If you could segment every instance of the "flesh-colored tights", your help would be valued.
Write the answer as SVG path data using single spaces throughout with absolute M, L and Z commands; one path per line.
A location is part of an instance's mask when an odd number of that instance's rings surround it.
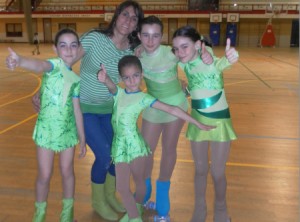
M 159 176 L 158 180 L 163 181 L 170 181 L 176 163 L 177 153 L 177 145 L 180 133 L 184 123 L 184 121 L 180 119 L 167 123 L 152 123 L 143 119 L 142 124 L 142 128 L 141 132 L 144 138 L 149 145 L 153 155 L 148 156 L 146 165 L 145 174 L 145 178 L 151 177 L 153 166 L 153 156 L 157 146 L 161 134 L 162 136 L 161 140 L 162 142 L 162 151 Z
M 230 147 L 230 141 L 226 142 L 210 142 L 210 155 L 211 159 L 210 170 L 214 185 L 215 196 L 214 203 L 214 222 L 226 222 L 228 218 L 227 208 L 226 201 L 226 191 L 227 185 L 225 172 L 226 164 L 229 155 Z M 206 197 L 207 177 L 209 169 L 209 154 L 208 156 L 209 143 L 208 141 L 198 142 L 191 141 L 191 146 L 195 167 L 194 190 L 195 188 L 195 200 L 193 218 L 192 216 L 191 222 L 205 222 L 207 211 L 206 201 Z
M 138 157 L 130 163 L 118 163 L 115 165 L 116 173 L 116 188 L 120 195 L 125 208 L 126 208 L 129 218 L 136 218 L 139 216 L 137 208 L 136 203 L 142 204 L 144 199 L 146 188 L 144 177 L 145 161 L 146 157 Z M 130 176 L 132 175 L 135 185 L 135 197 L 132 193 L 130 187 Z

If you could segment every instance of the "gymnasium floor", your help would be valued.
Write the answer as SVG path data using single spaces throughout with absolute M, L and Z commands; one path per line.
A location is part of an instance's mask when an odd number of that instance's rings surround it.
M 232 68 L 224 72 L 226 93 L 231 110 L 233 123 L 239 139 L 233 142 L 227 169 L 228 191 L 227 196 L 228 208 L 233 222 L 299 222 L 299 48 L 238 48 L 240 59 Z M 0 47 L 0 100 L 0 222 L 26 222 L 31 220 L 34 209 L 34 185 L 36 173 L 36 165 L 35 146 L 31 138 L 36 116 L 31 104 L 31 98 L 40 85 L 40 76 L 20 69 L 13 72 L 5 68 L 5 58 L 8 54 L 7 49 L 8 45 L 3 43 Z M 185 138 L 186 124 L 182 131 L 178 148 L 178 158 L 175 170 L 173 174 L 170 193 L 171 201 L 171 222 L 188 222 L 191 216 L 193 208 L 193 176 L 194 168 L 189 143 Z M 104 222 L 92 209 L 90 203 L 90 168 L 93 161 L 93 153 L 89 150 L 85 159 L 75 159 L 76 186 L 75 203 L 75 216 L 78 222 Z M 59 221 L 61 202 L 61 182 L 58 165 L 58 159 L 56 158 L 48 201 L 47 222 Z M 208 222 L 212 222 L 213 188 L 210 176 L 207 191 L 208 213 Z M 32 56 L 33 45 L 15 43 L 10 45 L 15 50 L 25 56 Z M 55 56 L 50 45 L 41 45 L 41 54 L 37 57 L 42 59 Z M 158 173 L 158 166 L 160 158 L 160 145 L 156 153 L 153 177 L 153 186 Z M 215 47 L 215 54 L 221 57 L 224 53 L 224 47 Z M 147 212 L 143 221 L 151 221 L 152 212 Z M 75 72 L 79 70 L 79 63 L 74 68 Z M 153 192 L 152 199 L 156 196 Z

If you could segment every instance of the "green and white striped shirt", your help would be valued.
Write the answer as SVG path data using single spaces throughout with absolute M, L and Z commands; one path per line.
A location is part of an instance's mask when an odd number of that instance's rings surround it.
M 81 108 L 83 113 L 96 113 L 103 114 L 112 113 L 113 98 L 108 89 L 104 84 L 99 82 L 97 78 L 97 75 L 100 69 L 100 65 L 103 63 L 108 74 L 114 83 L 119 83 L 118 62 L 123 56 L 128 55 L 134 53 L 129 49 L 125 50 L 121 50 L 117 49 L 111 39 L 107 36 L 101 33 L 96 31 L 92 31 L 81 38 L 81 43 L 84 50 L 85 54 L 81 61 L 80 71 L 81 83 L 80 94 Z

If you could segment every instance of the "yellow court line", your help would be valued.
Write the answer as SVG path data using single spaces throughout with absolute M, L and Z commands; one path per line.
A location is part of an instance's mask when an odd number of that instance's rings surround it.
M 33 96 L 39 89 L 41 85 L 41 81 L 40 77 L 39 77 L 36 75 L 30 73 L 30 75 L 34 76 L 37 80 L 38 78 L 38 83 L 39 83 L 37 88 L 30 94 L 27 95 L 14 100 L 12 100 L 6 103 L 0 105 L 0 108 L 5 106 L 19 101 L 26 98 Z
M 35 114 L 31 116 L 13 125 L 1 131 L 0 130 L 0 135 L 6 132 L 15 128 L 20 125 L 21 125 L 26 122 L 36 117 L 38 115 L 36 114 Z
M 232 83 L 228 83 L 224 85 L 226 86 L 233 85 L 246 83 L 256 81 L 260 81 L 258 80 L 244 80 L 246 81 L 241 81 Z
M 299 167 L 291 166 L 276 166 L 272 165 L 256 164 L 241 163 L 237 163 L 227 162 L 226 165 L 229 166 L 249 167 L 256 168 L 265 168 L 270 169 L 287 170 L 294 170 L 299 171 Z M 193 160 L 181 159 L 177 159 L 177 162 L 189 163 L 193 163 L 194 162 Z M 158 158 L 153 158 L 157 161 L 160 161 L 160 159 Z

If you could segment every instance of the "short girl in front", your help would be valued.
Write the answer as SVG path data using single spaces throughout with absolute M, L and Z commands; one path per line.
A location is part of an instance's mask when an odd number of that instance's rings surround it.
M 194 124 L 198 127 L 204 130 L 208 130 L 215 127 L 203 125 L 192 118 L 183 110 L 175 106 L 171 106 L 161 102 L 149 94 L 140 91 L 140 86 L 143 76 L 141 61 L 135 56 L 124 56 L 119 62 L 118 69 L 121 77 L 125 85 L 125 89 L 116 86 L 109 77 L 103 65 L 101 70 L 98 75 L 98 80 L 108 87 L 109 91 L 114 95 L 114 103 L 112 121 L 114 131 L 114 135 L 112 147 L 112 158 L 116 166 L 117 191 L 119 192 L 127 212 L 120 222 L 142 222 L 142 212 L 145 193 L 146 188 L 144 178 L 144 172 L 146 165 L 146 157 L 151 153 L 150 149 L 138 129 L 137 122 L 139 115 L 144 109 L 150 106 L 176 116 Z M 130 191 L 130 177 L 132 174 L 136 189 L 135 196 Z
M 7 68 L 13 69 L 19 66 L 20 67 L 37 73 L 44 72 L 40 91 L 41 105 L 36 124 L 34 129 L 33 138 L 37 146 L 38 175 L 36 181 L 36 195 L 35 212 L 32 222 L 44 222 L 46 217 L 47 197 L 48 197 L 50 181 L 52 174 L 54 158 L 55 153 L 59 153 L 60 157 L 60 168 L 62 179 L 63 191 L 62 210 L 60 216 L 60 222 L 73 222 L 75 182 L 74 167 L 74 158 L 75 146 L 78 142 L 78 136 L 80 143 L 80 157 L 84 157 L 86 153 L 86 147 L 83 123 L 83 119 L 80 107 L 79 98 L 80 78 L 70 69 L 76 60 L 79 47 L 79 39 L 77 34 L 71 29 L 62 29 L 57 34 L 55 38 L 55 45 L 52 47 L 59 57 L 49 59 L 45 61 L 23 57 L 17 54 L 13 50 L 9 48 L 10 55 L 6 58 Z
M 173 49 L 175 54 L 180 60 L 179 66 L 184 70 L 188 80 L 188 89 L 191 96 L 191 104 L 192 108 L 191 115 L 197 120 L 210 125 L 214 125 L 217 127 L 210 131 L 202 131 L 189 124 L 188 129 L 186 134 L 191 143 L 191 147 L 195 165 L 195 203 L 193 216 L 191 222 L 205 222 L 206 218 L 207 210 L 205 194 L 206 193 L 207 177 L 209 166 L 208 153 L 209 141 L 211 150 L 211 172 L 215 189 L 214 214 L 214 222 L 225 222 L 230 221 L 227 211 L 226 198 L 226 182 L 225 169 L 230 147 L 230 141 L 237 138 L 232 126 L 229 110 L 225 95 L 222 71 L 233 63 L 237 61 L 237 53 L 234 48 L 230 48 L 230 43 L 227 39 L 226 56 L 220 59 L 214 56 L 214 61 L 211 65 L 204 64 L 199 55 L 199 51 L 209 50 L 213 56 L 212 50 L 203 43 L 198 32 L 193 27 L 185 26 L 174 32 L 173 39 Z

